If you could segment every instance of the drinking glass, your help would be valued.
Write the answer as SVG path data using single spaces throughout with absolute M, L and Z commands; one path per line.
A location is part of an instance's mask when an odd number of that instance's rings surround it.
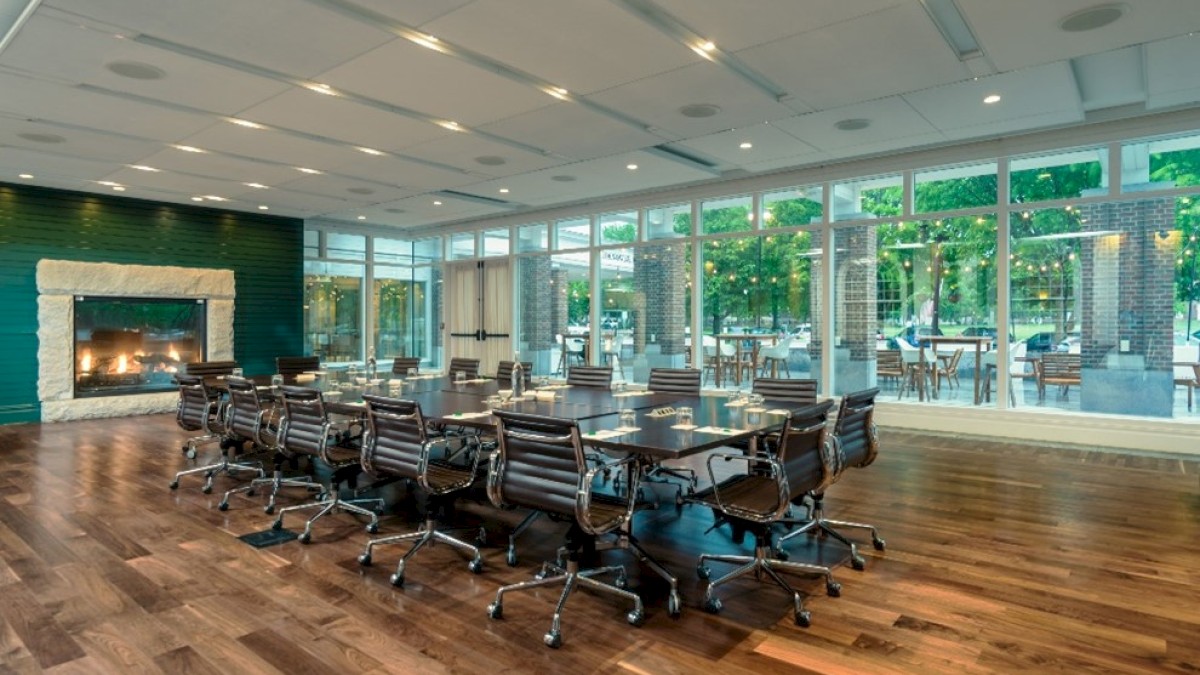
M 232 368 L 232 375 L 239 378 L 244 376 L 244 369 L 240 367 Z
M 765 398 L 763 394 L 757 393 L 752 393 L 749 395 L 748 402 L 752 407 L 760 407 L 764 404 Z
M 636 425 L 636 411 L 630 408 L 620 409 L 619 418 L 619 422 L 622 427 L 632 427 Z
M 501 403 L 506 404 L 512 397 L 514 392 L 510 389 L 502 389 L 497 392 Z
M 284 383 L 284 375 L 277 373 L 271 376 L 271 386 L 275 389 L 279 389 Z
M 623 379 L 616 383 L 616 389 L 617 393 L 622 393 L 626 391 L 626 384 Z
M 496 395 L 490 395 L 485 398 L 485 402 L 489 409 L 495 409 L 501 406 L 502 401 L 500 396 Z
M 455 384 L 461 384 L 465 383 L 466 379 L 466 371 L 460 370 L 455 372 Z
M 417 368 L 408 368 L 406 374 L 406 378 L 415 378 L 418 374 Z
M 538 387 L 543 388 L 549 386 L 550 382 L 547 376 L 544 375 L 539 378 L 538 383 Z
M 676 423 L 679 425 L 693 425 L 693 408 L 684 406 L 677 408 L 676 417 Z

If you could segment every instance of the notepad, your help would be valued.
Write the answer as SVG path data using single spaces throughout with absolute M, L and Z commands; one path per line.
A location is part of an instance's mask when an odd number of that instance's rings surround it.
M 584 440 L 592 439 L 593 440 L 602 440 L 622 435 L 626 432 L 614 429 L 606 429 L 583 433 Z
M 744 412 L 751 413 L 761 413 L 766 412 L 766 409 L 762 407 L 747 407 Z
M 725 404 L 726 407 L 742 407 L 747 405 L 747 401 L 741 401 L 733 400 Z
M 672 429 L 689 431 L 697 429 L 697 426 L 693 424 L 678 424 L 670 426 Z
M 491 415 L 491 411 L 483 411 L 479 412 L 455 412 L 447 416 L 451 418 L 462 419 L 466 419 L 483 417 L 487 417 Z
M 786 409 L 771 409 L 766 411 L 767 414 L 776 415 L 786 415 L 790 414 L 790 411 Z
M 695 428 L 695 432 L 722 435 L 731 435 L 741 433 L 742 430 L 730 428 L 721 428 L 709 426 Z
M 654 393 L 650 391 L 626 391 L 624 392 L 618 392 L 613 394 L 613 398 L 622 398 L 629 397 L 650 395 Z
M 619 426 L 614 430 L 623 433 L 632 433 L 640 431 L 641 429 L 640 427 L 628 426 Z

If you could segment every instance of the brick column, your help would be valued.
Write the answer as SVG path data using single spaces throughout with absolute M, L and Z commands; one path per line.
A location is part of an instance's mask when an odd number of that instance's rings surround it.
M 836 361 L 835 392 L 845 393 L 874 386 L 875 380 L 877 313 L 877 229 L 873 226 L 861 226 L 835 231 L 835 241 L 835 336 L 841 343 L 835 345 L 835 354 L 846 361 Z
M 562 330 L 555 330 L 554 310 L 557 305 L 557 297 L 562 295 L 561 290 L 551 283 L 552 275 L 550 256 L 534 256 L 520 259 L 520 281 L 522 292 L 521 319 L 521 341 L 525 350 L 538 351 L 550 349 L 557 346 L 553 336 Z M 565 296 L 562 304 L 565 312 Z
M 681 243 L 674 242 L 647 246 L 637 249 L 634 265 L 634 279 L 639 298 L 644 297 L 644 307 L 635 307 L 633 320 L 637 329 L 634 336 L 634 354 L 644 354 L 646 343 L 653 334 L 662 355 L 683 354 L 685 350 L 684 339 L 687 282 L 686 269 L 685 246 Z

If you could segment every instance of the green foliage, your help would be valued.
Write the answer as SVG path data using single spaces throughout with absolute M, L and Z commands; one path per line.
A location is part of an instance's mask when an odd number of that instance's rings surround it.
M 607 225 L 603 227 L 602 234 L 602 242 L 606 244 L 625 243 L 632 243 L 636 241 L 637 231 L 637 227 L 635 223 L 624 223 L 617 225 Z

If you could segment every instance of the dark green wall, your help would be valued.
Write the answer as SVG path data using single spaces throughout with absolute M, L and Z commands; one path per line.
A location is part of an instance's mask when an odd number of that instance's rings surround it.
M 234 356 L 250 374 L 273 372 L 275 356 L 303 353 L 302 328 L 302 270 L 303 220 L 225 211 L 0 183 L 0 423 L 39 420 L 40 408 L 37 398 L 37 312 L 36 263 L 42 259 L 231 269 L 236 276 Z

